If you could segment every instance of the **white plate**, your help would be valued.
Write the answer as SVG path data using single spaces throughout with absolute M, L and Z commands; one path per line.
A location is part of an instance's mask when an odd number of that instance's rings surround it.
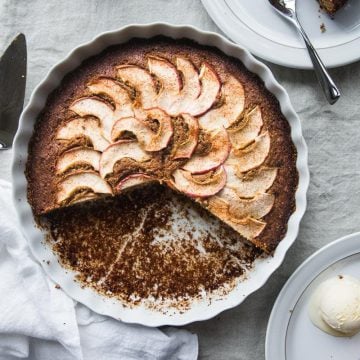
M 309 69 L 312 65 L 303 42 L 293 26 L 285 19 L 275 12 L 267 0 L 201 0 L 204 6 L 209 14 L 222 31 L 234 41 L 248 48 L 253 54 L 271 62 L 289 67 Z M 360 0 L 349 0 L 345 7 L 338 12 L 333 20 L 326 14 L 319 12 L 319 3 L 315 0 L 298 0 L 298 17 L 327 67 L 335 67 L 354 62 L 360 59 Z M 323 34 L 319 26 L 324 23 L 326 30 Z
M 271 72 L 265 65 L 258 61 L 246 50 L 230 42 L 218 34 L 201 31 L 191 26 L 177 26 L 161 23 L 146 25 L 131 25 L 118 30 L 101 34 L 90 42 L 80 46 L 74 50 L 62 61 L 52 68 L 46 77 L 34 91 L 26 108 L 21 116 L 19 129 L 15 139 L 13 165 L 14 201 L 20 220 L 23 233 L 27 237 L 31 249 L 35 257 L 43 266 L 48 275 L 56 282 L 73 298 L 97 312 L 131 323 L 138 323 L 150 326 L 173 325 L 183 325 L 190 322 L 208 319 L 227 309 L 237 306 L 250 294 L 261 287 L 282 262 L 288 249 L 297 237 L 300 221 L 305 211 L 306 205 L 306 193 L 309 181 L 309 174 L 307 164 L 307 149 L 302 135 L 300 121 L 293 109 L 287 94 L 274 78 Z M 78 67 L 83 60 L 99 53 L 108 46 L 123 43 L 134 37 L 147 38 L 162 34 L 175 38 L 190 38 L 201 44 L 215 46 L 227 54 L 240 59 L 248 69 L 260 77 L 269 91 L 275 95 L 280 104 L 282 112 L 289 122 L 291 129 L 291 136 L 298 152 L 297 169 L 299 173 L 299 183 L 296 195 L 296 210 L 291 216 L 288 223 L 288 231 L 272 256 L 257 262 L 256 266 L 248 275 L 248 279 L 239 283 L 227 296 L 223 296 L 211 302 L 207 301 L 206 297 L 200 301 L 194 302 L 189 310 L 182 312 L 174 312 L 161 313 L 145 307 L 127 308 L 118 301 L 106 298 L 88 288 L 81 288 L 80 284 L 74 281 L 75 274 L 62 268 L 57 261 L 49 247 L 43 243 L 44 235 L 35 225 L 26 192 L 27 184 L 24 171 L 27 158 L 28 142 L 33 132 L 35 121 L 45 104 L 48 95 L 59 85 L 65 74 Z
M 333 242 L 319 250 L 304 262 L 289 279 L 278 296 L 271 314 L 267 329 L 265 353 L 267 360 L 302 360 L 306 359 L 327 360 L 360 360 L 360 333 L 350 338 L 344 337 L 334 337 L 325 333 L 313 325 L 308 316 L 308 302 L 315 288 L 323 281 L 331 277 L 343 274 L 348 274 L 360 279 L 360 233 L 355 233 Z

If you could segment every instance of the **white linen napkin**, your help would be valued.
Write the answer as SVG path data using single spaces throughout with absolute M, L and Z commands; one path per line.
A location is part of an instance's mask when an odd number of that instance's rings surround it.
M 47 277 L 41 267 L 34 259 L 31 254 L 25 238 L 21 234 L 12 202 L 10 184 L 0 179 L 0 360 L 9 360 L 23 358 L 41 360 L 110 360 L 135 359 L 148 360 L 152 359 L 181 360 L 189 360 L 196 359 L 198 354 L 198 343 L 197 336 L 187 331 L 173 328 L 158 329 L 126 324 L 93 312 L 86 307 L 72 300 Z

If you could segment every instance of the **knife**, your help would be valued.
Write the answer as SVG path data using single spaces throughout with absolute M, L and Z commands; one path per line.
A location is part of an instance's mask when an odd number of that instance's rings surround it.
M 18 126 L 19 118 L 23 108 L 25 92 L 27 56 L 26 43 L 25 35 L 20 33 L 15 38 L 0 58 L 0 150 L 8 149 L 12 146 L 12 142 Z

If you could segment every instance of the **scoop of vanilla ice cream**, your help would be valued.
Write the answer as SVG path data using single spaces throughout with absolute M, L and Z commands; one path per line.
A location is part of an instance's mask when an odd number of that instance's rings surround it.
M 309 304 L 309 314 L 313 323 L 322 330 L 334 336 L 351 336 L 360 331 L 360 281 L 353 277 L 348 275 L 340 275 L 329 279 L 320 284 L 313 294 Z

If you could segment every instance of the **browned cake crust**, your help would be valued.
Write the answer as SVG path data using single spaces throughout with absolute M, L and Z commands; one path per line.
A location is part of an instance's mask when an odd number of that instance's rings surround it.
M 319 2 L 322 8 L 331 15 L 338 11 L 340 8 L 344 6 L 347 1 L 348 0 L 319 0 Z
M 282 239 L 286 231 L 288 219 L 295 208 L 295 193 L 298 182 L 298 174 L 296 168 L 296 150 L 291 140 L 290 133 L 290 126 L 282 114 L 277 100 L 265 87 L 260 78 L 247 70 L 239 60 L 227 56 L 214 47 L 202 46 L 190 40 L 174 40 L 164 37 L 156 37 L 149 40 L 139 39 L 134 39 L 123 45 L 114 46 L 107 49 L 102 53 L 83 62 L 81 66 L 66 76 L 59 87 L 50 95 L 43 111 L 37 120 L 34 132 L 29 145 L 29 154 L 26 169 L 26 174 L 28 181 L 28 197 L 35 217 L 53 208 L 56 202 L 55 169 L 56 161 L 60 153 L 61 149 L 55 138 L 56 131 L 69 117 L 73 116 L 68 109 L 70 104 L 76 99 L 82 96 L 91 95 L 86 88 L 86 84 L 100 76 L 116 77 L 115 67 L 120 64 L 133 64 L 145 67 L 147 54 L 160 56 L 174 62 L 177 56 L 188 57 L 198 67 L 205 61 L 215 68 L 221 80 L 225 78 L 225 74 L 230 72 L 234 76 L 243 84 L 245 91 L 245 112 L 257 105 L 260 106 L 264 123 L 264 128 L 269 131 L 271 139 L 271 151 L 265 162 L 266 166 L 278 168 L 278 174 L 275 181 L 269 191 L 276 198 L 272 211 L 263 218 L 267 225 L 262 233 L 254 242 L 259 244 L 268 251 L 272 251 Z

